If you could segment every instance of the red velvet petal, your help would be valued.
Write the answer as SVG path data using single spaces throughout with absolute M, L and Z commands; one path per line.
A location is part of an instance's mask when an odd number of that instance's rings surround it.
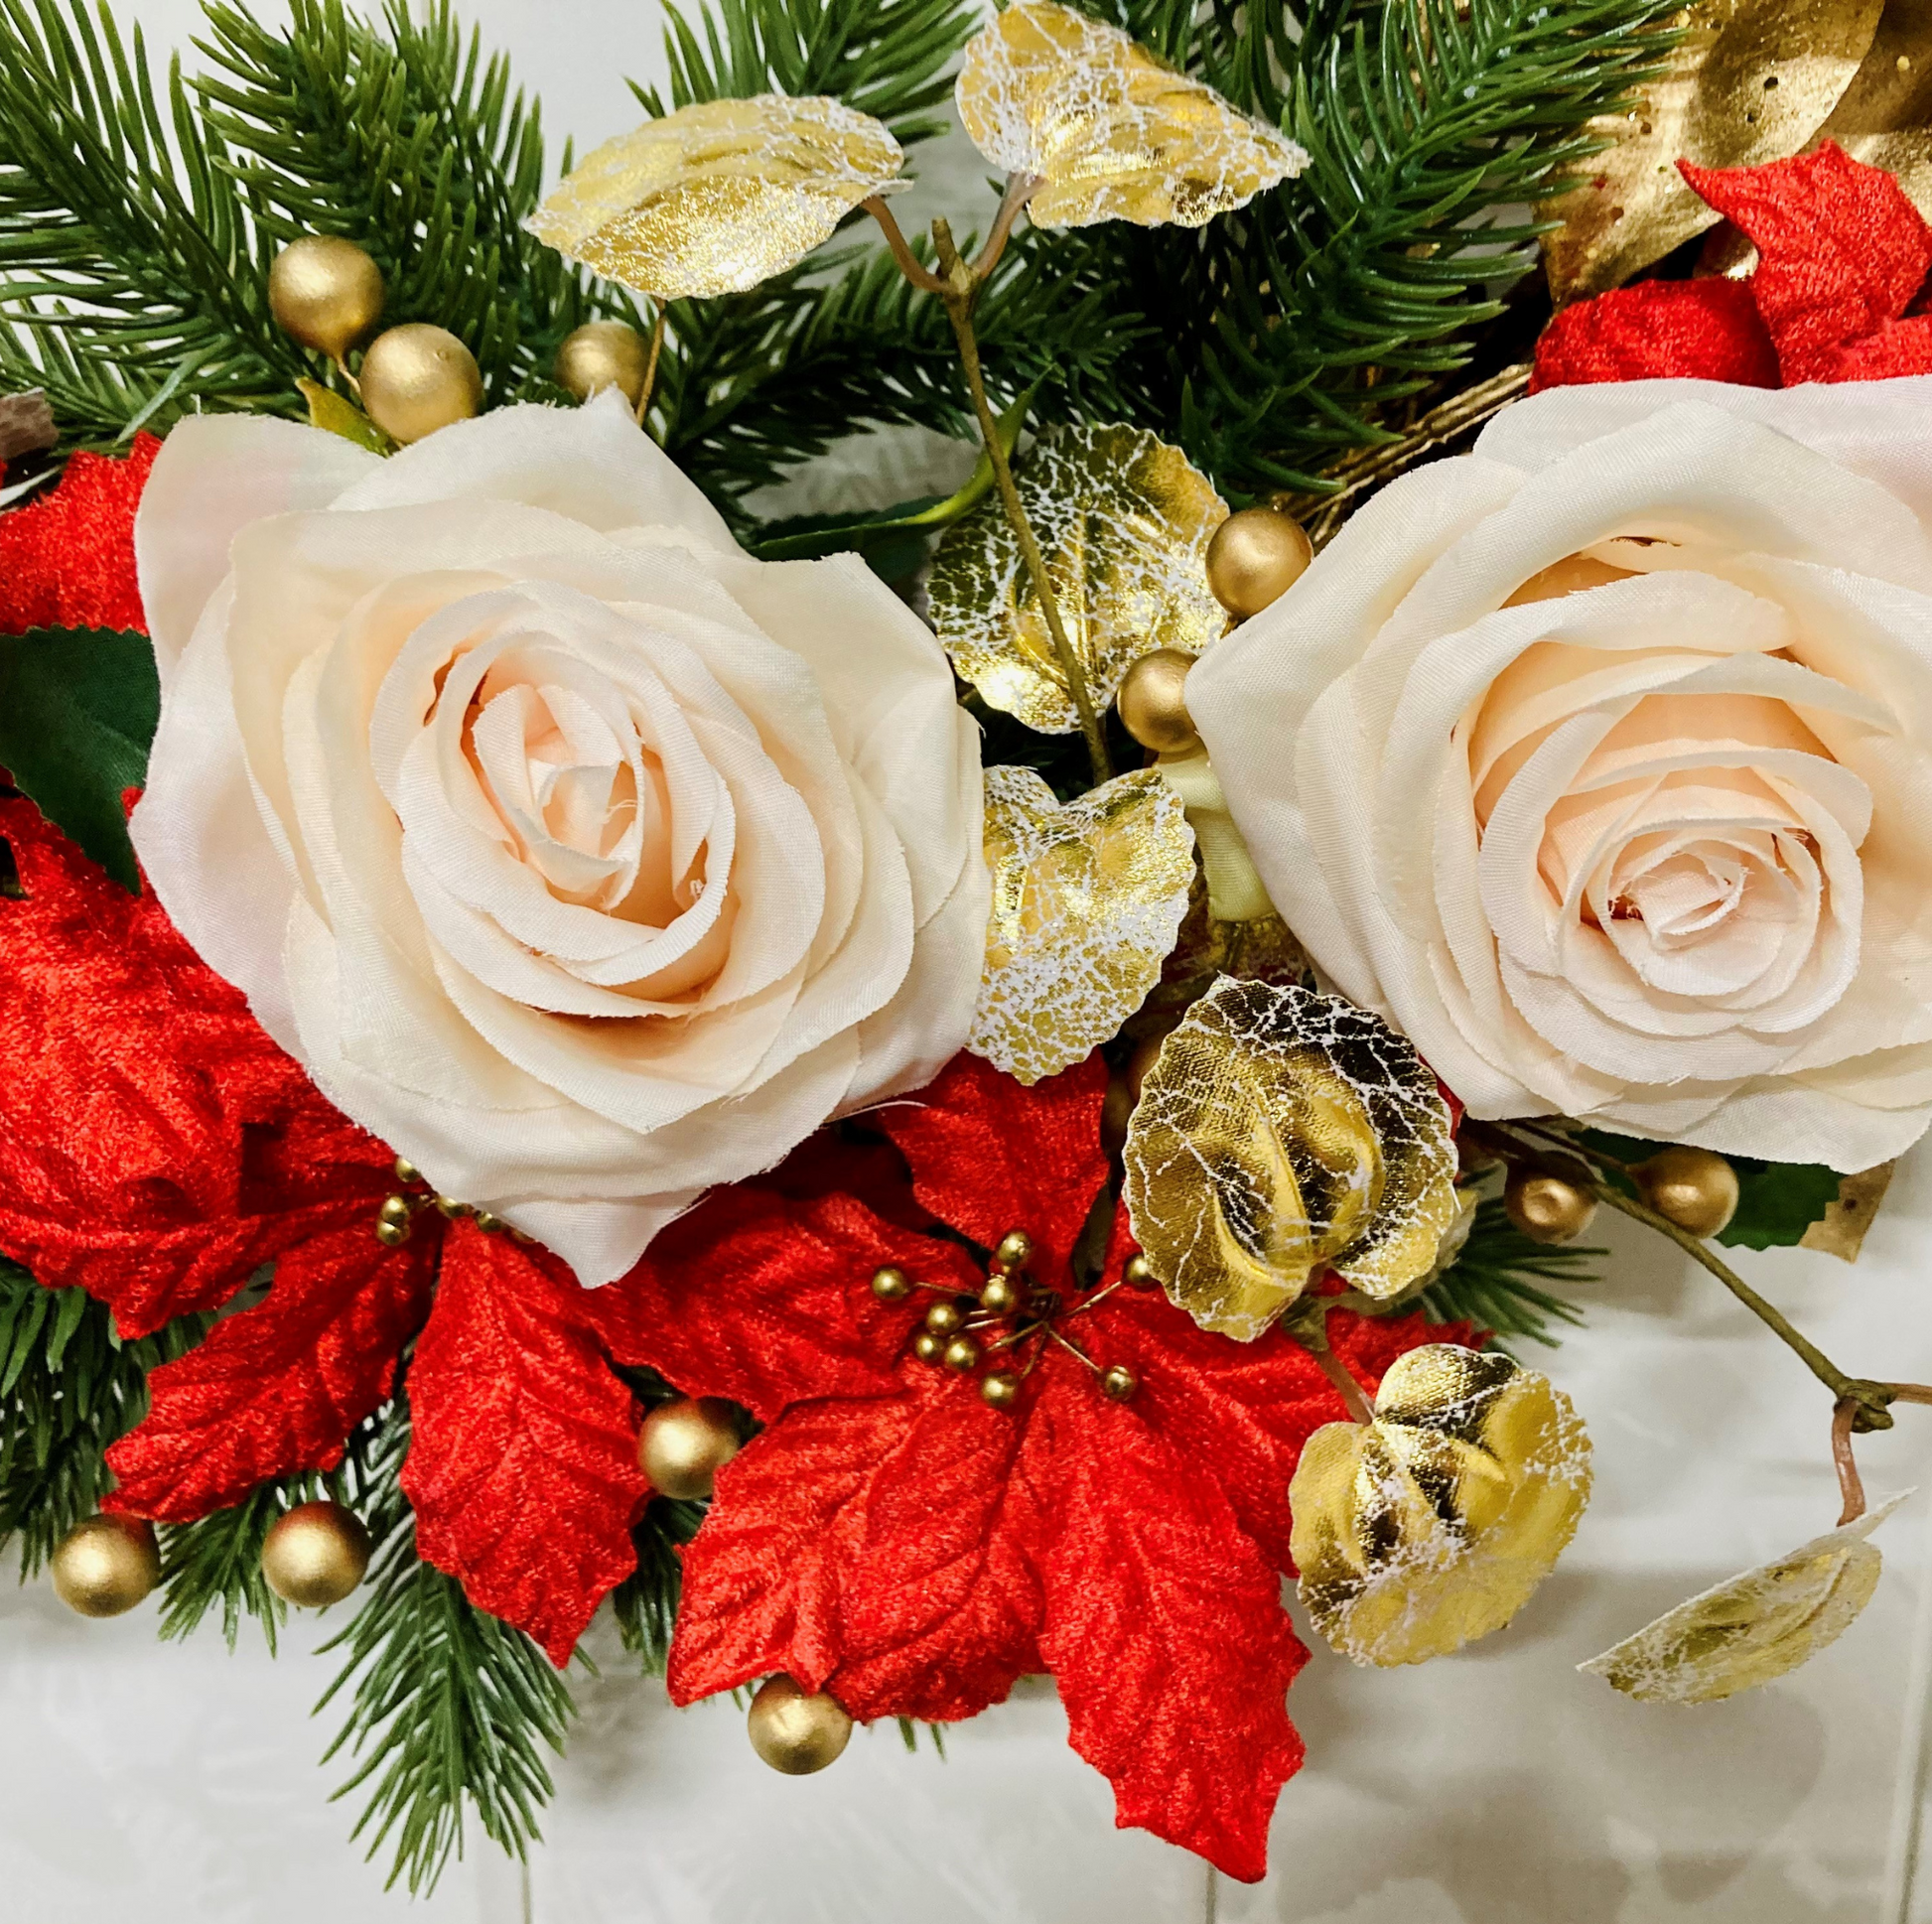
M 446 1236 L 438 1300 L 411 1363 L 409 1389 L 413 1434 L 401 1484 L 415 1511 L 418 1549 L 427 1561 L 460 1580 L 474 1604 L 530 1633 L 561 1669 L 602 1598 L 636 1565 L 628 1524 L 649 1488 L 635 1461 L 638 1421 L 630 1393 L 610 1370 L 583 1306 L 585 1294 L 552 1257 L 459 1223 Z
M 919 1410 L 910 1396 L 797 1404 L 719 1472 L 713 1508 L 683 1557 L 683 1589 L 667 1673 L 668 1695 L 679 1705 L 782 1671 L 812 1692 L 822 1688 L 840 1659 L 840 1595 L 845 1572 L 855 1557 L 864 1530 L 864 1500 L 880 1464 L 899 1450 Z
M 147 631 L 135 572 L 132 536 L 134 512 L 160 443 L 146 434 L 138 435 L 124 460 L 75 453 L 52 493 L 0 517 L 0 633 L 18 633 L 37 626 L 101 627 Z
M 1778 357 L 1747 283 L 1721 278 L 1679 282 L 1641 282 L 1575 305 L 1558 314 L 1537 344 L 1531 392 L 1564 385 L 1657 378 L 1696 378 L 1762 387 L 1780 385 Z
M 1265 1874 L 1267 1832 L 1280 1787 L 1303 1761 L 1304 1747 L 1286 1714 L 1284 1695 L 1307 1655 L 1282 1610 L 1280 1577 L 1240 1527 L 1206 1460 L 1181 1453 L 1130 1405 L 1113 1404 L 1065 1376 L 1043 1389 L 1028 1431 L 1022 1473 L 1051 1500 L 1048 1535 L 1034 1557 L 1044 1587 L 1045 1624 L 1039 1646 L 1056 1679 L 1074 1748 L 1111 1779 L 1119 1826 L 1139 1825 L 1205 1857 L 1233 1878 L 1253 1882 Z
M 867 1133 L 855 1122 L 819 1129 L 772 1170 L 752 1179 L 751 1184 L 802 1202 L 839 1192 L 864 1203 L 875 1215 L 902 1227 L 924 1232 L 931 1227 L 931 1213 L 916 1203 L 905 1159 L 889 1139 Z
M 686 1394 L 729 1397 L 767 1422 L 799 1398 L 889 1396 L 898 1389 L 896 1360 L 917 1328 L 917 1313 L 932 1298 L 883 1305 L 872 1294 L 871 1279 L 879 1268 L 897 1264 L 914 1279 L 970 1291 L 977 1275 L 959 1248 L 890 1226 L 847 1196 L 795 1203 L 757 1187 L 724 1189 L 660 1234 L 635 1270 L 616 1284 L 587 1294 L 587 1311 L 619 1362 L 650 1365 Z
M 1750 282 L 1757 308 L 1777 348 L 1784 384 L 1854 377 L 1840 371 L 1840 349 L 1874 335 L 1904 314 L 1932 271 L 1932 231 L 1891 174 L 1853 160 L 1829 141 L 1815 153 L 1754 168 L 1710 171 L 1682 163 L 1684 175 L 1700 196 L 1743 230 L 1759 248 L 1760 260 Z M 1900 357 L 1927 340 L 1916 333 L 1893 344 Z M 1922 364 L 1888 371 L 1926 371 Z
M 990 1248 L 1016 1227 L 1032 1235 L 1049 1273 L 1063 1271 L 1108 1169 L 1098 1131 L 1108 1076 L 1106 1064 L 1097 1052 L 1084 1062 L 1028 1088 L 971 1054 L 958 1055 L 932 1084 L 908 1102 L 881 1109 L 874 1117 L 904 1153 L 912 1168 L 915 1193 L 935 1217 Z
M 145 1421 L 107 1453 L 120 1485 L 104 1507 L 158 1519 L 184 1522 L 239 1501 L 260 1482 L 303 1469 L 329 1469 L 341 1462 L 346 1438 L 392 1391 L 397 1354 L 428 1312 L 437 1238 L 425 1229 L 399 1251 L 383 1248 L 368 1219 L 317 1237 L 282 1257 L 265 1301 L 219 1322 L 201 1346 L 149 1376 L 153 1408 Z

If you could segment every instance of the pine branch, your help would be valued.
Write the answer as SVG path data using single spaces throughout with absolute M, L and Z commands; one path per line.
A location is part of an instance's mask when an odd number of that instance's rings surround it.
M 458 1582 L 417 1558 L 413 1522 L 397 1481 L 410 1428 L 400 1401 L 385 1424 L 369 1467 L 371 1486 L 366 1519 L 380 1546 L 358 1614 L 322 1649 L 346 1651 L 345 1668 L 317 1706 L 318 1713 L 344 1691 L 349 1692 L 349 1717 L 323 1761 L 346 1747 L 361 1760 L 336 1797 L 369 1786 L 368 1799 L 351 1836 L 369 1835 L 369 1856 L 393 1845 L 392 1885 L 401 1879 L 415 1895 L 432 1889 L 453 1853 L 461 1855 L 468 1802 L 486 1836 L 520 1859 L 540 1834 L 536 1814 L 554 1792 L 543 1749 L 560 1754 L 574 1707 L 562 1680 L 529 1637 L 471 1605 Z
M 1419 1297 L 1419 1305 L 1433 1322 L 1470 1321 L 1496 1338 L 1524 1338 L 1554 1348 L 1560 1341 L 1551 1331 L 1553 1322 L 1581 1326 L 1584 1312 L 1546 1285 L 1575 1289 L 1600 1280 L 1596 1266 L 1609 1252 L 1598 1247 L 1541 1245 L 1523 1234 L 1509 1220 L 1500 1196 L 1481 1199 L 1467 1240 L 1449 1268 Z
M 622 1648 L 638 1658 L 646 1675 L 660 1677 L 665 1673 L 681 1590 L 681 1564 L 678 1551 L 694 1537 L 707 1511 L 705 1504 L 654 1498 L 631 1535 L 638 1554 L 638 1567 L 611 1596 Z
M 111 1482 L 103 1452 L 146 1416 L 149 1370 L 186 1352 L 206 1332 L 207 1317 L 181 1317 L 153 1337 L 123 1343 L 115 1332 L 110 1312 L 79 1290 L 46 1290 L 20 1267 L 0 1258 L 0 1549 L 18 1536 L 22 1580 L 35 1576 L 59 1542 L 81 1520 L 94 1513 Z

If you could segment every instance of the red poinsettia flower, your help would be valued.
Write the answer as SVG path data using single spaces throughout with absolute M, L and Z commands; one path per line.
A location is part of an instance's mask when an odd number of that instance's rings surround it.
M 1279 1332 L 1248 1346 L 1203 1332 L 1160 1295 L 1118 1286 L 1134 1247 L 1118 1216 L 1099 1281 L 1083 1291 L 1071 1259 L 1108 1172 L 1099 1127 L 1107 1074 L 1099 1057 L 1030 1089 L 965 1055 L 913 1104 L 877 1118 L 908 1160 L 917 1201 L 951 1236 L 908 1231 L 840 1193 L 804 1201 L 751 1188 L 726 1192 L 664 1233 L 632 1276 L 591 1296 L 591 1314 L 619 1359 L 655 1368 L 684 1392 L 737 1400 L 768 1426 L 720 1473 L 711 1513 L 689 1549 L 668 1686 L 680 1704 L 783 1671 L 860 1718 L 963 1718 L 1004 1698 L 1020 1675 L 1049 1670 L 1058 1684 L 1075 1748 L 1114 1782 L 1119 1824 L 1145 1826 L 1248 1881 L 1263 1875 L 1268 1820 L 1304 1749 L 1285 1712 L 1285 1692 L 1306 1656 L 1282 1606 L 1282 1574 L 1290 1568 L 1288 1484 L 1307 1436 L 1346 1412 L 1310 1353 Z M 959 1374 L 914 1356 L 927 1306 L 982 1289 L 987 1274 L 958 1239 L 988 1251 L 1015 1229 L 1032 1238 L 1035 1308 L 981 1330 L 982 1363 Z M 1407 1348 L 1444 1336 L 1418 1316 L 1380 1323 L 1335 1315 L 1333 1340 L 1367 1385 Z M 925 1291 L 882 1303 L 870 1282 L 880 1267 L 897 1267 Z M 992 1368 L 1022 1378 L 1012 1407 L 990 1406 L 980 1380 Z
M 21 633 L 36 627 L 105 627 L 146 631 L 137 585 L 131 533 L 135 508 L 161 442 L 146 434 L 137 436 L 126 459 L 74 454 L 58 485 L 44 497 L 0 516 L 0 633 Z
M 1645 281 L 1578 304 L 1559 314 L 1538 344 L 1533 387 L 1670 377 L 1699 378 L 1767 387 L 1932 373 L 1932 315 L 1914 312 L 1932 265 L 1932 230 L 1890 173 L 1855 161 L 1829 141 L 1815 153 L 1754 168 L 1709 171 L 1681 163 L 1682 174 L 1703 199 L 1739 227 L 1758 248 L 1759 264 L 1747 280 Z

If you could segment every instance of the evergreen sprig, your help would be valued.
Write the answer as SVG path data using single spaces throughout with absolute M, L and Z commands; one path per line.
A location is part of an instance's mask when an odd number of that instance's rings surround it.
M 705 1516 L 706 1504 L 653 1498 L 631 1535 L 638 1554 L 638 1567 L 612 1594 L 614 1613 L 622 1647 L 638 1658 L 646 1675 L 664 1676 L 681 1592 L 680 1548 L 692 1540 Z
M 94 1513 L 111 1482 L 103 1453 L 147 1414 L 147 1372 L 191 1348 L 207 1327 L 204 1316 L 181 1317 L 154 1336 L 124 1343 L 115 1332 L 110 1311 L 77 1289 L 45 1289 L 23 1268 L 0 1258 L 0 1549 L 18 1537 L 22 1580 L 37 1574 L 60 1541 L 80 1521 Z
M 1452 1264 L 1418 1298 L 1421 1308 L 1435 1322 L 1468 1321 L 1490 1332 L 1500 1348 L 1512 1337 L 1557 1347 L 1553 1324 L 1581 1325 L 1586 1318 L 1577 1306 L 1555 1290 L 1585 1287 L 1600 1279 L 1597 1266 L 1609 1253 L 1600 1247 L 1543 1245 L 1526 1236 L 1510 1222 L 1501 1197 L 1488 1195 L 1479 1202 L 1468 1237 Z

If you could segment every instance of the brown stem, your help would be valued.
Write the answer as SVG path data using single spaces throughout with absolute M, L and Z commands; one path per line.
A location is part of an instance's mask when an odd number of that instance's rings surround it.
M 1860 1406 L 1853 1399 L 1843 1399 L 1835 1406 L 1832 1427 L 1832 1451 L 1843 1499 L 1842 1513 L 1838 1521 L 1841 1528 L 1863 1516 L 1866 1507 L 1864 1493 L 1856 1463 L 1852 1443 L 1853 1428 Z
M 883 198 L 874 196 L 860 204 L 881 227 L 890 249 L 903 274 L 912 285 L 928 293 L 944 296 L 949 293 L 949 286 L 923 266 L 912 252 L 891 209 Z
M 646 370 L 635 412 L 635 419 L 640 427 L 644 425 L 653 394 L 666 328 L 667 303 L 659 302 L 650 339 Z
M 975 285 L 984 283 L 991 275 L 1002 256 L 1020 211 L 1025 207 L 1042 183 L 1041 177 L 1025 174 L 1014 174 L 1009 176 L 1002 202 L 992 229 L 971 270 Z
M 933 240 L 947 278 L 940 295 L 956 337 L 963 368 L 979 422 L 983 442 L 1008 520 L 1013 529 L 1050 636 L 1059 667 L 1086 742 L 1094 785 L 1106 782 L 1113 773 L 1103 732 L 1092 702 L 1084 670 L 1068 639 L 1046 565 L 1017 489 L 984 383 L 971 311 L 980 285 L 959 255 L 947 222 L 941 217 L 932 221 Z
M 1341 1398 L 1353 1422 L 1366 1426 L 1375 1420 L 1373 1407 L 1362 1388 L 1329 1343 L 1326 1336 L 1327 1313 L 1333 1306 L 1330 1299 L 1322 1299 L 1312 1316 L 1292 1326 L 1284 1324 L 1284 1332 L 1308 1350 Z
M 1902 1383 L 1887 1383 L 1882 1386 L 1894 1399 L 1919 1404 L 1932 1404 L 1932 1386 Z

